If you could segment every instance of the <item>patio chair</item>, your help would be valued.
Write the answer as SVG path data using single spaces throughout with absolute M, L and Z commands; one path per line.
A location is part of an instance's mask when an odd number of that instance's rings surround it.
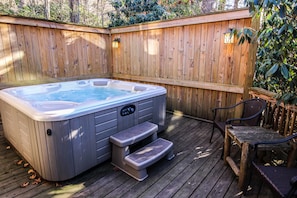
M 269 145 L 269 147 L 273 146 L 274 150 L 277 148 L 283 150 L 283 148 L 288 148 L 289 141 L 297 137 L 297 133 L 290 136 L 275 141 L 259 142 L 254 144 L 255 153 L 255 157 L 253 159 L 252 164 L 251 162 L 253 172 L 256 172 L 260 178 L 262 182 L 258 192 L 258 194 L 260 193 L 262 184 L 265 183 L 272 191 L 273 195 L 276 195 L 276 197 L 284 197 L 288 198 L 290 197 L 297 196 L 296 189 L 297 191 L 297 168 L 292 166 L 292 168 L 282 165 L 274 165 L 267 166 L 262 163 L 258 162 L 257 154 L 258 152 L 258 148 Z M 250 178 L 248 183 L 250 186 L 252 175 L 250 173 Z M 247 191 L 245 190 L 244 194 Z M 283 144 L 287 144 L 287 146 Z
M 244 100 L 234 105 L 226 107 L 218 107 L 213 109 L 213 126 L 211 135 L 210 139 L 210 143 L 211 143 L 215 128 L 218 128 L 224 138 L 225 134 L 225 127 L 227 124 L 239 126 L 256 126 L 260 124 L 260 119 L 263 111 L 266 107 L 266 103 L 264 100 L 256 98 L 252 98 L 254 99 L 250 99 Z M 220 120 L 219 117 L 220 112 L 224 111 L 226 112 L 234 110 L 240 107 L 242 107 L 242 112 L 240 117 L 238 118 L 230 118 L 226 120 Z

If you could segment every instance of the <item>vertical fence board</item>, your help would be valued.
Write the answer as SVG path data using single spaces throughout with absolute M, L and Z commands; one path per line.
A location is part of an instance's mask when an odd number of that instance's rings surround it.
M 66 49 L 68 52 L 68 64 L 66 68 L 65 66 L 65 76 L 68 77 L 75 76 L 74 69 L 75 65 L 78 64 L 77 58 L 76 57 L 74 46 L 73 46 L 76 39 L 75 36 L 76 35 L 75 32 L 73 32 L 67 31 L 66 36 L 67 34 L 67 44 Z
M 67 47 L 67 36 L 65 35 L 65 31 L 60 31 L 58 37 L 58 41 L 61 45 L 59 46 L 59 50 L 60 52 L 58 56 L 59 75 L 60 76 L 64 78 L 66 77 L 66 68 L 68 68 L 69 64 L 68 54 Z
M 25 80 L 30 78 L 29 75 L 28 63 L 29 64 L 26 54 L 26 43 L 24 35 L 24 30 L 23 26 L 16 26 L 15 31 L 16 31 L 17 39 L 18 49 L 15 50 L 19 51 L 22 55 L 22 57 L 19 61 L 21 62 L 21 67 L 20 71 L 22 76 L 22 80 Z M 3 80 L 4 82 L 6 81 L 4 80 Z
M 19 81 L 17 80 L 22 80 L 21 64 L 20 60 L 22 59 L 22 52 L 21 54 L 18 50 L 18 47 L 16 31 L 16 27 L 11 25 L 8 26 L 9 30 L 9 34 L 10 38 L 9 37 L 11 48 L 11 52 L 13 68 L 14 76 L 14 80 Z
M 160 40 L 158 32 L 155 31 L 157 30 L 152 30 L 148 31 L 143 31 L 147 33 L 144 33 L 145 48 L 143 52 L 144 55 L 142 56 L 144 57 L 143 62 L 143 69 L 142 76 L 150 76 L 154 77 L 155 75 L 155 73 L 153 69 L 152 68 L 156 66 L 158 57 L 156 57 L 155 50 L 160 51 L 160 44 Z M 159 42 L 155 42 L 158 40 Z
M 1 81 L 6 81 L 8 80 L 7 73 L 7 68 L 8 64 L 6 58 L 7 60 L 6 56 L 7 56 L 5 52 L 5 40 L 4 35 L 1 30 L 4 30 L 5 24 L 0 24 L 0 33 L 1 31 L 0 38 L 0 54 L 1 58 L 0 60 L 1 60 L 0 64 L 1 62 L 0 68 L 1 68 L 0 72 L 1 77 Z
M 41 70 L 42 75 L 48 75 L 48 71 L 50 62 L 50 54 L 48 49 L 49 45 L 48 40 L 48 36 L 47 33 L 49 32 L 42 28 L 37 28 L 37 37 L 39 38 L 38 41 L 39 49 L 43 49 L 44 50 L 40 50 L 40 56 L 42 57 L 41 62 L 42 68 L 42 72 Z M 28 75 L 29 73 L 29 69 L 27 69 Z M 27 77 L 24 79 L 28 79 Z
M 140 76 L 149 76 L 148 73 L 148 69 L 149 65 L 151 65 L 155 59 L 155 54 L 149 53 L 150 48 L 150 44 L 149 40 L 153 37 L 154 30 L 152 31 L 141 31 L 141 33 L 143 40 L 141 44 L 143 51 L 141 54 L 141 59 Z M 154 48 L 150 50 L 154 50 L 155 53 L 159 48 L 159 43 L 156 39 L 152 39 L 156 41 L 155 42 L 153 46 Z
M 206 24 L 202 24 L 201 27 L 202 31 L 200 37 L 201 35 L 201 50 L 199 66 L 199 81 L 200 81 L 204 82 L 206 77 L 206 68 L 207 50 L 207 37 L 208 25 Z
M 51 61 L 50 59 L 51 64 L 50 66 L 51 70 L 51 74 L 53 78 L 57 78 L 59 70 L 58 63 L 58 40 L 56 38 L 56 34 L 57 34 L 55 30 L 51 30 L 49 31 L 50 45 L 50 51 Z M 40 73 L 38 70 L 37 73 Z
M 183 29 L 185 29 L 184 34 L 184 77 L 183 79 L 187 80 L 191 80 L 195 77 L 193 77 L 194 59 L 194 49 L 195 45 L 194 40 L 195 30 L 195 26 L 187 26 Z
M 195 25 L 194 43 L 194 47 L 193 64 L 193 79 L 191 80 L 198 81 L 199 79 L 199 70 L 200 66 L 199 64 L 201 53 L 201 25 Z
M 37 80 L 36 71 L 39 66 L 40 65 L 36 65 L 36 60 L 35 62 L 34 56 L 38 56 L 38 54 L 34 54 L 34 49 L 33 42 L 37 41 L 35 39 L 37 38 L 32 38 L 31 31 L 32 28 L 31 28 L 27 26 L 23 26 L 24 30 L 25 46 L 25 52 L 27 57 L 28 63 L 28 67 L 26 72 L 28 72 L 29 76 L 29 80 Z M 42 39 L 44 39 L 43 37 Z
M 100 60 L 102 59 L 97 57 L 99 56 L 100 57 L 99 43 L 100 41 L 98 37 L 94 34 L 89 34 L 88 37 L 88 47 L 87 51 L 88 55 L 88 75 L 90 75 L 94 73 L 99 73 L 101 69 L 100 69 L 100 66 L 104 64 L 104 62 L 103 61 L 100 65 L 99 59 Z M 99 67 L 97 67 L 95 66 L 98 65 Z M 104 71 L 105 70 L 101 71 L 104 72 Z M 94 43 L 91 42 L 93 41 Z
M 221 23 L 216 22 L 214 25 L 214 30 L 213 47 L 212 62 L 212 77 L 211 81 L 214 82 L 218 82 L 219 76 L 220 67 L 223 67 L 220 64 L 221 47 L 221 39 L 223 34 L 222 30 L 222 26 Z
M 214 49 L 214 23 L 208 23 L 207 26 L 206 39 L 206 48 L 205 65 L 205 82 L 212 82 L 212 74 L 213 64 L 214 54 L 213 54 L 215 50 Z
M 177 61 L 177 65 L 175 65 L 175 69 L 177 69 L 177 78 L 175 78 L 180 80 L 183 79 L 183 74 L 184 64 L 183 60 L 184 56 L 184 35 L 184 27 L 178 27 L 177 33 L 178 33 L 177 39 L 178 41 L 177 45 L 178 53 Z
M 9 27 L 11 25 L 4 24 L 0 27 L 1 35 L 2 33 L 3 51 L 3 59 L 5 64 L 3 68 L 5 68 L 4 71 L 6 73 L 5 78 L 6 76 L 7 80 L 14 81 L 15 79 L 14 71 L 13 58 L 11 48 L 10 40 Z
M 244 64 L 241 65 L 241 67 L 236 66 L 239 65 L 240 65 L 241 59 L 241 54 L 242 44 L 241 46 L 237 45 L 234 46 L 233 59 L 233 73 L 234 74 L 232 77 L 231 83 L 236 84 L 238 84 L 240 78 L 244 78 L 246 74 L 246 65 Z M 244 23 L 244 20 L 238 20 L 236 24 L 235 25 L 236 28 L 241 27 L 243 27 Z M 237 74 L 239 75 L 236 75 Z
M 114 47 L 112 43 L 111 43 L 112 47 L 112 56 L 113 58 L 112 63 L 113 71 L 117 73 L 120 73 L 119 69 L 119 65 L 123 64 L 119 61 L 122 60 L 122 56 L 121 54 L 122 50 L 120 50 L 120 49 L 122 45 L 120 42 L 118 47 Z M 112 38 L 112 42 L 113 42 L 113 40 L 117 38 L 121 38 L 121 35 L 118 35 L 118 37 L 113 36 Z

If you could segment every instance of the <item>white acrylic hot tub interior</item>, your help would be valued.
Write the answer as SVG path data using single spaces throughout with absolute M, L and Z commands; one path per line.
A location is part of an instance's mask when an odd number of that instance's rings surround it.
M 6 89 L 0 92 L 0 98 L 6 102 L 14 106 L 33 119 L 39 121 L 56 121 L 68 119 L 98 111 L 104 108 L 105 109 L 122 103 L 131 102 L 148 97 L 153 97 L 162 94 L 166 94 L 166 90 L 163 87 L 137 83 L 107 79 L 90 79 L 86 80 L 82 80 L 66 82 L 19 87 Z

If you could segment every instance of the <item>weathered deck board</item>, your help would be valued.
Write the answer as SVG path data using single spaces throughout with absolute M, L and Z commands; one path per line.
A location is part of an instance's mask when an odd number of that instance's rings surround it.
M 0 133 L 0 197 L 68 197 L 106 197 L 110 198 L 121 197 L 156 197 L 160 198 L 169 197 L 183 198 L 190 197 L 243 197 L 240 192 L 237 186 L 237 179 L 230 168 L 221 160 L 222 146 L 223 139 L 219 133 L 215 133 L 213 144 L 209 144 L 209 139 L 212 128 L 211 124 L 193 119 L 167 114 L 167 120 L 168 126 L 167 130 L 159 134 L 163 138 L 168 139 L 174 143 L 174 152 L 176 156 L 172 161 L 162 160 L 148 168 L 148 173 L 149 177 L 143 181 L 139 182 L 112 166 L 109 161 L 99 165 L 72 179 L 62 182 L 53 182 L 43 181 L 39 184 L 33 185 L 27 172 L 31 167 L 24 168 L 22 165 L 15 164 L 20 158 L 13 148 L 7 149 L 8 143 L 3 136 L 2 130 Z M 253 189 L 249 192 L 248 197 L 256 197 L 258 182 L 254 178 L 253 183 Z M 272 195 L 268 189 L 262 188 L 260 198 L 268 197 Z M 30 184 L 26 188 L 21 188 L 20 185 L 30 180 Z M 234 151 L 234 155 L 239 152 Z

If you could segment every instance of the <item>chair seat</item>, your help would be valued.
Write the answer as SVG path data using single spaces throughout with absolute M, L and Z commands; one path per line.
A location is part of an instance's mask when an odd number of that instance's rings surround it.
M 261 176 L 265 178 L 266 181 L 274 191 L 274 192 L 278 194 L 282 197 L 286 197 L 291 188 L 290 182 L 292 177 L 297 175 L 297 168 L 280 167 L 259 165 L 253 162 L 253 165 L 256 170 Z
M 224 137 L 225 136 L 225 132 L 226 122 L 222 121 L 214 121 L 216 125 L 216 126 L 219 130 L 223 136 Z M 241 126 L 245 124 L 242 123 L 232 123 L 232 126 Z

